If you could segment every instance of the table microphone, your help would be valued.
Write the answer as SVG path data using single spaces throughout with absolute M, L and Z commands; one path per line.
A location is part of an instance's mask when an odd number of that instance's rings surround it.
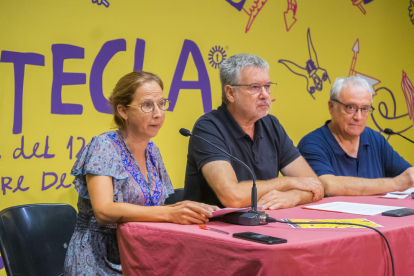
M 389 135 L 393 135 L 396 134 L 413 143 L 414 143 L 414 141 L 413 141 L 406 137 L 400 134 L 395 132 L 392 130 L 388 128 L 385 128 L 384 130 L 384 134 L 385 133 Z
M 196 135 L 192 133 L 187 129 L 181 128 L 179 131 L 181 135 L 186 137 L 191 136 L 201 139 L 219 150 L 227 155 L 247 168 L 251 175 L 253 180 L 253 184 L 251 196 L 251 209 L 247 212 L 235 212 L 227 214 L 223 216 L 223 221 L 229 223 L 243 225 L 253 226 L 263 224 L 267 224 L 267 219 L 268 215 L 263 211 L 257 211 L 257 198 L 256 177 L 252 170 L 249 167 L 249 166 L 223 149 L 215 145 L 201 136 Z

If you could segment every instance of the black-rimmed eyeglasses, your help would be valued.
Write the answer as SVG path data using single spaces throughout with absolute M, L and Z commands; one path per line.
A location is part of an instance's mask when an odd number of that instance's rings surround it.
M 371 106 L 367 106 L 359 107 L 357 105 L 353 104 L 345 104 L 339 101 L 340 100 L 331 99 L 331 101 L 336 102 L 346 107 L 345 108 L 345 109 L 348 114 L 354 114 L 360 110 L 361 110 L 361 114 L 364 116 L 367 116 L 372 113 L 375 109 L 375 108 Z

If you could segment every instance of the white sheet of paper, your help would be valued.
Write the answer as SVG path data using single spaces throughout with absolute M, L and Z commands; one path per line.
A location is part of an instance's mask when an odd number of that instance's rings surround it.
M 408 194 L 404 194 L 400 195 L 400 194 L 387 193 L 384 197 L 383 195 L 382 198 L 388 198 L 401 199 L 405 198 L 409 195 Z
M 406 207 L 390 206 L 381 205 L 367 204 L 358 203 L 342 202 L 332 202 L 330 203 L 321 204 L 317 205 L 305 206 L 305 208 L 310 209 L 339 212 L 363 215 L 376 215 L 386 211 L 405 208 Z
M 414 187 L 410 188 L 404 191 L 399 191 L 388 193 L 389 194 L 394 194 L 401 195 L 403 194 L 408 195 L 414 192 Z

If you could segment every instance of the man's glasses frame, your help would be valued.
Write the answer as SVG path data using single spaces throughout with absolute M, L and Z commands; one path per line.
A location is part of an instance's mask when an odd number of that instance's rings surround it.
M 357 105 L 353 104 L 345 104 L 335 99 L 331 99 L 332 102 L 335 102 L 345 106 L 345 111 L 349 114 L 354 114 L 358 112 L 358 110 L 361 110 L 361 115 L 366 116 L 367 116 L 372 113 L 375 109 L 375 108 L 371 106 L 359 107 Z
M 141 110 L 145 113 L 152 113 L 155 108 L 155 103 L 151 101 L 146 101 L 142 103 L 135 105 L 126 105 L 129 106 L 139 106 Z M 161 99 L 158 103 L 157 105 L 160 110 L 165 111 L 168 109 L 170 101 L 167 99 Z
M 277 83 L 274 83 L 270 82 L 264 85 L 261 85 L 257 83 L 249 84 L 250 85 L 244 84 L 230 84 L 231 88 L 242 87 L 251 87 L 247 89 L 247 92 L 250 94 L 257 94 L 261 92 L 264 86 L 266 92 L 269 94 L 271 93 L 272 87 L 276 87 Z

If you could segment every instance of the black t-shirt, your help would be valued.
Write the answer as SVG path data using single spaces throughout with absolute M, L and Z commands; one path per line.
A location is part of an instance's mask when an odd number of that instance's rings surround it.
M 234 156 L 247 164 L 255 173 L 257 180 L 268 180 L 278 177 L 279 171 L 301 155 L 275 116 L 268 115 L 258 120 L 255 124 L 255 131 L 253 140 L 245 133 L 234 119 L 228 110 L 224 102 L 219 108 L 208 113 L 199 118 L 195 124 L 193 129 L 193 133 L 206 139 Z M 209 162 L 220 160 L 228 161 L 232 166 L 240 183 L 242 181 L 253 180 L 248 170 L 242 165 L 217 149 L 197 137 L 191 137 L 189 143 L 185 181 L 184 195 L 184 199 L 215 205 L 220 207 L 224 207 L 219 200 L 207 182 L 202 173 L 202 167 Z

